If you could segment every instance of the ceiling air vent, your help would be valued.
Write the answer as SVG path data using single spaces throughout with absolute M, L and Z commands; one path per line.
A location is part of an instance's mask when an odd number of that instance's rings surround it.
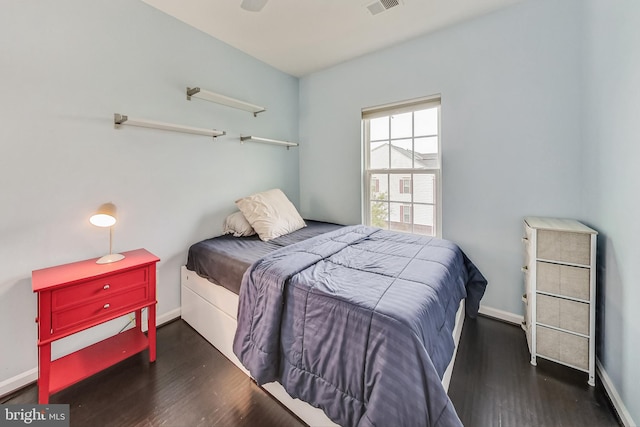
M 400 0 L 378 0 L 368 5 L 367 8 L 372 15 L 376 15 L 387 10 L 396 6 L 400 5 Z

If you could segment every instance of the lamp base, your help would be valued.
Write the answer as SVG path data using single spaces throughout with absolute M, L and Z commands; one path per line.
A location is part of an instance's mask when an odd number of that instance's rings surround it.
M 125 256 L 121 254 L 110 254 L 104 256 L 100 258 L 95 262 L 98 264 L 106 264 L 119 261 L 125 258 Z

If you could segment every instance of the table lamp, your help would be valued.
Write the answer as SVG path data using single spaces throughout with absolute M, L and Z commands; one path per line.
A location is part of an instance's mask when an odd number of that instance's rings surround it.
M 123 254 L 112 254 L 112 247 L 113 227 L 117 220 L 116 217 L 116 207 L 111 203 L 105 203 L 99 207 L 95 214 L 91 216 L 89 220 L 91 224 L 100 227 L 109 227 L 109 254 L 100 258 L 95 262 L 98 264 L 105 264 L 119 261 L 125 258 Z

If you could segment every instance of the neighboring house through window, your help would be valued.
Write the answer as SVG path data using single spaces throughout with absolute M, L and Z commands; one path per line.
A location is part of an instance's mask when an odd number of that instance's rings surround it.
M 362 110 L 364 158 L 364 223 L 391 230 L 434 236 L 441 236 L 441 182 L 440 97 L 433 97 Z

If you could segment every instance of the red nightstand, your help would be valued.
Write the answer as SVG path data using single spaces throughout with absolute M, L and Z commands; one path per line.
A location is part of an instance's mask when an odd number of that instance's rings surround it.
M 123 253 L 125 259 L 111 264 L 96 264 L 97 258 L 39 270 L 32 271 L 32 288 L 38 295 L 38 346 L 39 354 L 38 403 L 48 404 L 49 395 L 57 392 L 108 367 L 148 348 L 150 362 L 155 362 L 156 355 L 156 264 L 160 259 L 143 248 Z M 51 342 L 132 312 L 135 312 L 137 326 L 51 362 Z M 142 310 L 148 306 L 148 329 L 146 337 L 142 330 Z

